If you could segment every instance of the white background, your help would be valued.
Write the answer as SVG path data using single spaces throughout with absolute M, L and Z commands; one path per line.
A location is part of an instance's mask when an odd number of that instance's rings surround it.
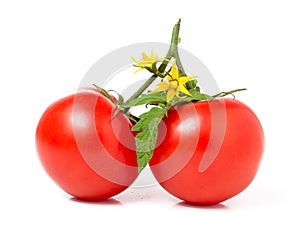
M 0 98 L 1 104 L 0 133 L 1 139 L 0 180 L 1 212 L 0 227 L 102 227 L 118 226 L 135 227 L 153 227 L 159 225 L 185 227 L 189 224 L 196 227 L 241 227 L 280 226 L 299 227 L 299 172 L 299 103 L 300 49 L 300 7 L 297 1 L 288 0 L 216 1 L 102 1 L 16 1 L 0 1 Z M 195 207 L 189 206 L 172 197 L 157 186 L 150 188 L 131 188 L 108 201 L 91 204 L 77 202 L 57 187 L 45 173 L 40 164 L 35 151 L 35 129 L 40 116 L 49 104 L 67 92 L 76 89 L 84 74 L 102 56 L 122 46 L 142 42 L 169 42 L 172 26 L 180 16 L 182 20 L 181 35 L 182 39 L 181 47 L 193 53 L 206 65 L 214 76 L 223 91 L 247 86 L 248 91 L 237 94 L 237 98 L 251 107 L 259 117 L 264 128 L 266 140 L 265 152 L 258 174 L 250 186 L 239 195 L 219 205 L 212 207 Z

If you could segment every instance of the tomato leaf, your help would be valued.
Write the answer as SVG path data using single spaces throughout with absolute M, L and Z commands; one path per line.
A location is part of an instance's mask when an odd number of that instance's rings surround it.
M 197 84 L 197 80 L 195 79 L 189 81 L 191 86 L 192 86 L 193 89 L 196 88 Z
M 139 116 L 140 120 L 133 126 L 132 131 L 139 131 L 135 138 L 136 146 L 137 159 L 138 167 L 138 171 L 141 172 L 146 166 L 150 160 L 152 156 L 156 143 L 158 132 L 158 126 L 162 119 L 165 115 L 166 111 L 166 109 L 158 107 L 153 107 L 153 108 Z
M 189 100 L 192 101 L 210 100 L 214 100 L 215 98 L 209 95 L 202 93 L 199 91 L 193 89 L 188 92 L 190 92 L 192 96 L 186 98 Z
M 142 94 L 141 96 L 130 101 L 125 103 L 124 107 L 129 107 L 152 103 L 166 103 L 166 97 L 165 93 L 157 92 L 159 93 L 149 94 Z
M 189 91 L 191 95 L 192 96 L 186 96 L 186 95 L 178 97 L 175 97 L 173 100 L 171 107 L 174 106 L 184 103 L 189 102 L 198 101 L 211 100 L 215 100 L 215 98 L 209 95 L 203 93 L 199 93 L 201 92 L 195 88 L 190 90 Z

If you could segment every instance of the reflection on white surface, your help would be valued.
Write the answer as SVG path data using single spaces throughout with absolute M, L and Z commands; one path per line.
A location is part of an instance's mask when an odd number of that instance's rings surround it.
M 147 165 L 144 169 L 139 175 L 138 177 L 132 185 L 131 187 L 134 188 L 145 188 L 152 187 L 158 185 L 158 183 L 154 176 L 153 175 L 149 166 Z

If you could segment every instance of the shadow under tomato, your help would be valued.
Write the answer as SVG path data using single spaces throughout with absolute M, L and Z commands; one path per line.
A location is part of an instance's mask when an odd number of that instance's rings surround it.
M 175 207 L 184 207 L 200 209 L 213 210 L 228 210 L 231 209 L 227 206 L 221 203 L 216 204 L 212 205 L 199 205 L 190 203 L 183 201 L 181 202 L 180 202 L 176 204 L 175 203 Z
M 121 205 L 123 204 L 119 201 L 113 198 L 111 198 L 100 200 L 85 200 L 74 197 L 71 197 L 70 200 L 71 201 L 78 203 L 86 204 L 99 205 Z

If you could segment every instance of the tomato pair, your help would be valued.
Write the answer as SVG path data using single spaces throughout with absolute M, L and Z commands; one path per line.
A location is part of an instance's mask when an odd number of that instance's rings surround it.
M 163 188 L 173 195 L 188 202 L 199 204 L 214 204 L 225 200 L 237 194 L 247 187 L 255 176 L 262 155 L 264 144 L 263 130 L 258 119 L 251 109 L 239 101 L 231 99 L 221 99 L 213 101 L 206 101 L 184 104 L 171 109 L 160 125 L 159 137 L 165 136 L 157 141 L 161 143 L 155 148 L 153 156 L 149 164 L 154 175 Z M 42 164 L 49 175 L 63 190 L 76 197 L 88 200 L 95 200 L 109 198 L 121 192 L 131 185 L 138 175 L 134 141 L 134 137 L 131 131 L 132 124 L 122 112 L 111 118 L 116 108 L 109 100 L 99 93 L 91 91 L 83 91 L 63 98 L 50 105 L 43 114 L 37 127 L 36 136 L 36 146 Z

